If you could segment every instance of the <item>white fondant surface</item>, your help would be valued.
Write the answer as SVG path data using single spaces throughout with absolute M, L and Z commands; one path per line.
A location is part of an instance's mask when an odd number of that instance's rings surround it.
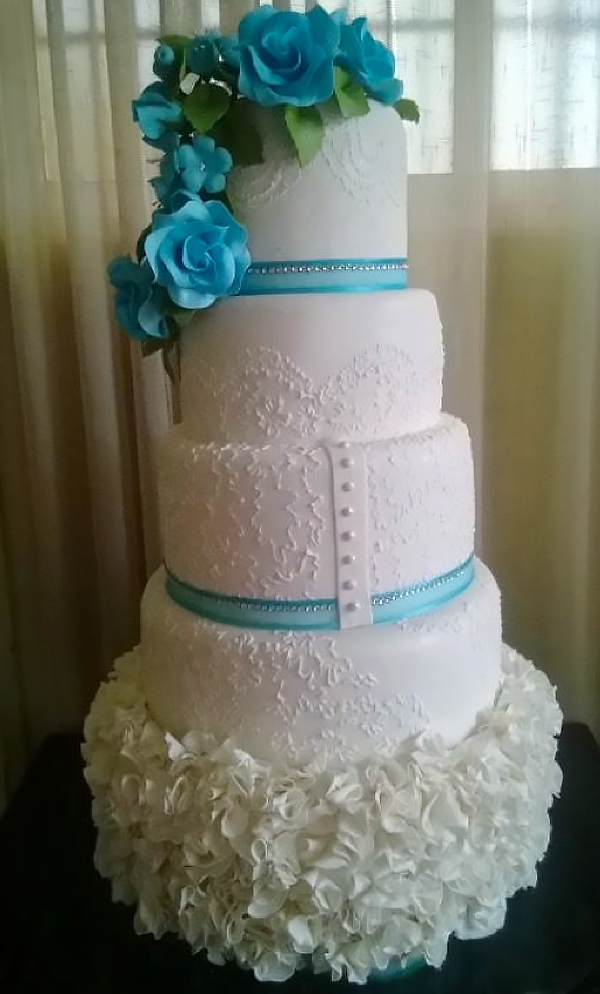
M 224 739 L 234 734 L 241 747 L 262 758 L 311 759 L 318 755 L 335 765 L 366 755 L 391 755 L 406 739 L 421 731 L 438 734 L 446 745 L 452 745 L 469 732 L 479 711 L 491 704 L 500 679 L 501 631 L 499 592 L 492 575 L 478 562 L 475 581 L 467 591 L 436 611 L 399 623 L 334 632 L 266 632 L 219 625 L 199 618 L 173 603 L 164 590 L 164 570 L 159 570 L 149 582 L 142 603 L 142 633 L 140 646 L 145 691 L 151 712 L 163 728 L 179 736 L 192 729 Z
M 165 563 L 178 578 L 198 588 L 239 596 L 289 599 L 335 597 L 337 563 L 342 552 L 335 533 L 354 535 L 357 528 L 364 530 L 351 492 L 337 504 L 353 513 L 344 518 L 337 515 L 330 460 L 323 445 L 204 445 L 188 441 L 185 425 L 168 433 L 162 454 L 161 499 Z M 335 459 L 352 464 L 343 477 L 367 490 L 366 534 L 359 546 L 367 553 L 366 566 L 372 592 L 386 592 L 439 576 L 455 568 L 472 554 L 474 538 L 474 483 L 470 439 L 463 421 L 443 414 L 435 428 L 362 445 L 365 463 L 348 457 L 346 449 L 337 449 Z M 366 480 L 359 477 L 364 464 Z
M 301 167 L 285 125 L 282 108 L 249 107 L 263 136 L 265 162 L 260 165 L 232 170 L 227 188 L 236 218 L 248 227 L 250 250 L 255 261 L 404 257 L 407 250 L 407 191 L 406 140 L 403 124 L 396 111 L 371 101 L 370 114 L 346 121 L 339 114 L 328 115 L 322 148 L 309 165 Z
M 268 441 L 294 442 L 300 439 L 361 441 L 387 438 L 428 428 L 437 421 L 441 408 L 443 355 L 441 326 L 434 296 L 425 290 L 411 289 L 360 294 L 329 294 L 240 297 L 224 300 L 195 318 L 182 335 L 181 405 L 183 421 L 189 437 L 204 443 L 244 442 L 261 445 Z

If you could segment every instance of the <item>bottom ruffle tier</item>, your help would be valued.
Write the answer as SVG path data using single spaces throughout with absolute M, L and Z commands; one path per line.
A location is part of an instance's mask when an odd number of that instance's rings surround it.
M 204 949 L 213 964 L 235 959 L 262 980 L 283 981 L 311 961 L 314 970 L 360 983 L 395 960 L 422 958 L 436 967 L 442 964 L 451 932 L 466 940 L 491 934 L 503 925 L 508 896 L 536 883 L 536 866 L 550 842 L 549 807 L 562 782 L 554 751 L 562 717 L 547 678 L 510 648 L 503 649 L 503 679 L 492 706 L 479 714 L 471 734 L 450 750 L 434 737 L 417 736 L 392 759 L 373 758 L 333 771 L 316 761 L 300 766 L 269 763 L 255 759 L 231 740 L 219 744 L 194 731 L 179 741 L 154 723 L 144 698 L 139 649 L 118 660 L 112 678 L 100 688 L 85 724 L 85 774 L 93 794 L 93 817 L 99 831 L 95 859 L 100 874 L 111 879 L 114 899 L 136 905 L 135 928 L 158 937 L 169 930 L 185 938 L 195 952 Z

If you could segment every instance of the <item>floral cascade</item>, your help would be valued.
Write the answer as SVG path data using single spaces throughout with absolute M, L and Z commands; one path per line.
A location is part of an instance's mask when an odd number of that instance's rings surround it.
M 237 35 L 225 36 L 209 33 L 193 37 L 172 34 L 161 39 L 155 52 L 154 71 L 159 81 L 147 86 L 133 104 L 133 117 L 140 127 L 145 142 L 162 153 L 158 175 L 151 180 L 158 203 L 149 226 L 142 231 L 137 246 L 137 262 L 129 256 L 116 257 L 108 267 L 108 277 L 116 291 L 116 317 L 131 338 L 141 341 L 146 353 L 172 343 L 196 312 L 239 292 L 251 260 L 246 229 L 233 217 L 225 188 L 231 167 L 255 165 L 263 161 L 262 142 L 249 111 L 253 102 L 282 115 L 301 165 L 307 165 L 321 149 L 324 127 L 321 111 L 326 107 L 346 118 L 367 115 L 371 99 L 396 108 L 401 117 L 417 122 L 420 115 L 415 103 L 402 97 L 402 82 L 395 77 L 395 55 L 372 35 L 363 16 L 349 22 L 343 9 L 330 15 L 318 4 L 306 14 L 280 11 L 264 4 L 243 17 Z

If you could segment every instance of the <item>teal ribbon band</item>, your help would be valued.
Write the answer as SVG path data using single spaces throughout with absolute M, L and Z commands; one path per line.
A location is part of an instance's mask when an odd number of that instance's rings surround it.
M 179 579 L 166 567 L 166 593 L 176 604 L 200 617 L 220 624 L 266 630 L 320 630 L 333 631 L 341 629 L 337 599 L 294 600 L 273 600 L 258 598 L 243 598 L 199 589 Z M 371 600 L 374 625 L 401 621 L 441 607 L 468 588 L 474 577 L 474 557 L 470 556 L 467 560 L 447 573 L 394 591 L 372 594 Z
M 270 294 L 323 293 L 345 292 L 352 293 L 406 288 L 408 264 L 406 257 L 372 259 L 338 259 L 252 262 L 243 279 L 239 296 Z

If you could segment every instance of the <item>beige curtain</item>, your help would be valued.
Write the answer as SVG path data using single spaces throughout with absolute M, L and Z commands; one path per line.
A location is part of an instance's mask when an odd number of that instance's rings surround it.
M 600 6 L 594 0 L 366 0 L 350 5 L 352 13 L 367 12 L 380 35 L 394 45 L 407 91 L 421 102 L 422 124 L 410 133 L 410 235 L 412 284 L 430 287 L 438 297 L 447 336 L 446 407 L 468 420 L 474 442 L 478 482 L 480 551 L 495 571 L 503 589 L 506 637 L 550 672 L 569 716 L 589 721 L 600 732 L 600 412 L 599 408 L 600 146 Z M 173 419 L 172 398 L 159 358 L 140 359 L 113 323 L 104 270 L 110 256 L 131 249 L 148 213 L 149 154 L 131 123 L 129 101 L 149 79 L 154 41 L 160 30 L 231 29 L 252 3 L 237 0 L 4 0 L 0 4 L 0 447 L 0 797 L 12 789 L 37 743 L 52 730 L 78 727 L 93 692 L 112 659 L 136 641 L 139 599 L 146 577 L 161 559 L 155 481 L 157 441 Z M 304 3 L 292 0 L 282 6 L 303 10 Z

